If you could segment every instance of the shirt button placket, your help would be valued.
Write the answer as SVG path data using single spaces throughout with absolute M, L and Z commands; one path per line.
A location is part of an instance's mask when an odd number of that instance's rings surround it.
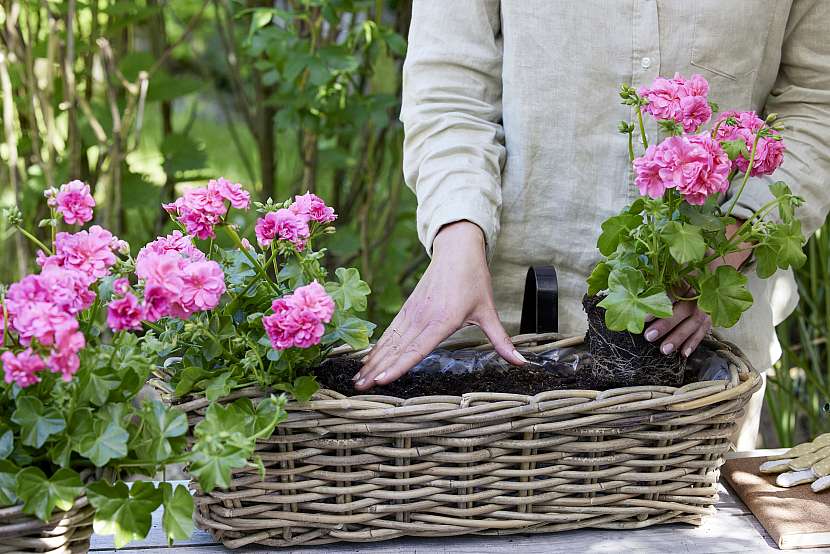
M 634 14 L 632 30 L 633 35 L 632 70 L 632 86 L 637 89 L 652 82 L 659 74 L 660 69 L 659 32 L 658 6 L 656 0 L 634 0 Z M 626 190 L 626 201 L 631 202 L 639 195 L 635 186 L 628 186 Z M 646 120 L 646 130 L 651 137 L 656 136 L 657 128 L 653 122 Z

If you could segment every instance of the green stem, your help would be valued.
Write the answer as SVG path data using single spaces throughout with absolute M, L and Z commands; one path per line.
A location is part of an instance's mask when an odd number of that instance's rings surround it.
M 751 148 L 749 163 L 740 187 L 737 193 L 734 197 L 726 214 L 727 217 L 730 216 L 747 183 L 753 167 L 758 143 L 761 135 L 761 129 L 756 134 L 756 135 Z
M 635 156 L 633 144 L 633 131 L 632 131 L 628 133 L 628 149 L 630 161 L 633 162 L 635 158 Z
M 637 105 L 637 111 L 638 123 L 642 142 L 644 149 L 648 149 L 648 142 L 643 119 L 641 107 Z
M 16 225 L 17 230 L 23 234 L 27 238 L 34 243 L 41 249 L 48 254 L 51 255 L 53 254 L 53 250 L 52 250 L 46 246 L 38 239 L 33 235 L 24 229 L 22 226 Z
M 54 249 L 56 249 L 57 217 L 57 213 L 55 209 L 51 207 L 51 215 L 52 225 L 50 225 L 51 229 L 51 243 Z
M 242 244 L 239 236 L 233 228 L 227 225 L 223 226 L 223 227 L 235 245 L 246 257 L 259 272 L 264 273 L 264 268 L 247 250 Z M 265 281 L 274 294 L 279 294 L 279 292 L 273 283 L 266 278 Z

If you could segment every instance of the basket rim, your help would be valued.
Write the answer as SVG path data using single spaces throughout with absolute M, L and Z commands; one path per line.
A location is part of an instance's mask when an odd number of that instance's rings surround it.
M 754 392 L 761 386 L 762 377 L 736 345 L 712 333 L 702 341 L 727 359 L 731 376 L 729 380 L 698 381 L 679 387 L 648 385 L 613 388 L 602 391 L 583 389 L 567 389 L 541 392 L 535 395 L 500 393 L 467 392 L 462 395 L 419 396 L 406 399 L 392 396 L 369 394 L 347 396 L 330 389 L 320 388 L 309 401 L 303 402 L 290 399 L 286 407 L 289 411 L 336 410 L 385 410 L 429 404 L 457 405 L 455 409 L 470 407 L 473 403 L 509 401 L 518 404 L 533 405 L 565 399 L 582 398 L 592 402 L 606 402 L 611 405 L 634 402 L 641 403 L 644 409 L 654 407 L 668 411 L 688 411 L 735 399 Z M 557 333 L 519 335 L 511 338 L 516 346 L 539 343 L 529 348 L 538 353 L 584 343 L 584 335 L 565 335 Z M 203 396 L 191 396 L 189 400 L 175 398 L 167 391 L 172 405 L 186 412 L 198 410 L 212 403 Z M 486 340 L 449 340 L 441 343 L 438 347 L 451 349 L 470 348 L 482 350 L 493 350 Z M 257 398 L 272 392 L 255 385 L 234 391 L 220 400 L 229 401 L 244 397 Z M 331 350 L 327 357 L 362 357 L 372 349 L 355 350 L 347 346 Z

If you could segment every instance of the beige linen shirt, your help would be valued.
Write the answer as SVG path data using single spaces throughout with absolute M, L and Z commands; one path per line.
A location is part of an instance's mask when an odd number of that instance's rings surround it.
M 631 109 L 620 104 L 617 93 L 620 83 L 645 86 L 659 76 L 700 73 L 710 82 L 710 97 L 721 109 L 778 112 L 787 125 L 785 163 L 773 178 L 785 180 L 807 203 L 799 212 L 808 235 L 823 222 L 830 200 L 830 0 L 415 0 L 404 77 L 402 120 L 405 127 L 404 162 L 405 178 L 418 197 L 418 234 L 428 250 L 441 226 L 464 219 L 481 226 L 486 238 L 497 305 L 509 332 L 517 331 L 526 268 L 551 263 L 558 270 L 560 290 L 560 332 L 583 333 L 587 325 L 580 301 L 586 290 L 585 278 L 600 257 L 595 245 L 601 222 L 638 196 L 628 158 L 626 137 L 615 130 L 620 120 L 632 121 Z M 756 302 L 738 325 L 724 332 L 763 370 L 781 355 L 773 327 L 793 309 L 798 299 L 791 272 L 780 272 L 764 282 L 751 273 L 749 286 Z M 771 197 L 765 184 L 760 179 L 749 184 L 736 214 L 744 218 Z M 649 120 L 648 131 L 656 137 L 657 126 Z

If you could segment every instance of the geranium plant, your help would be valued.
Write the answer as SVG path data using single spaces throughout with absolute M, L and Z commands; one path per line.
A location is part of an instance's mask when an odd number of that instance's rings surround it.
M 185 487 L 139 480 L 129 487 L 120 479 L 137 474 L 153 476 L 170 462 L 184 460 L 187 421 L 183 412 L 166 408 L 160 401 L 141 400 L 140 392 L 153 371 L 154 345 L 125 322 L 128 309 L 140 309 L 128 289 L 131 270 L 128 245 L 97 225 L 76 232 L 58 231 L 61 226 L 85 225 L 92 219 L 95 202 L 87 185 L 76 180 L 46 194 L 52 215 L 40 225 L 51 229 L 51 242 L 45 245 L 23 226 L 23 217 L 15 207 L 6 211 L 7 220 L 37 245 L 39 271 L 0 289 L 1 334 L 0 350 L 4 379 L 0 389 L 0 506 L 22 504 L 23 512 L 47 521 L 56 509 L 69 510 L 77 497 L 85 493 L 96 510 L 94 525 L 97 533 L 114 534 L 117 546 L 145 537 L 150 528 L 152 511 L 164 505 L 163 525 L 169 540 L 188 538 L 192 530 L 193 500 Z
M 270 435 L 276 422 L 284 418 L 283 395 L 264 408 L 243 397 L 225 405 L 216 401 L 238 389 L 255 386 L 267 391 L 283 391 L 301 401 L 308 400 L 318 387 L 312 371 L 332 349 L 343 344 L 359 350 L 368 346 L 374 326 L 356 315 L 366 309 L 369 288 L 356 269 L 336 268 L 334 280 L 329 280 L 322 262 L 326 249 L 314 249 L 324 237 L 334 232 L 335 212 L 311 192 L 280 204 L 272 202 L 254 204 L 258 215 L 250 240 L 239 226 L 251 204 L 247 191 L 223 178 L 187 192 L 171 204 L 164 206 L 181 230 L 148 244 L 136 256 L 136 270 L 145 305 L 154 307 L 152 326 L 158 331 L 157 342 L 164 377 L 176 397 L 204 397 L 211 402 L 204 419 L 194 429 L 195 440 L 189 458 L 189 469 L 204 490 L 230 486 L 232 470 L 251 464 L 256 439 Z M 179 311 L 189 303 L 207 309 L 185 319 Z M 190 290 L 189 280 L 198 266 L 199 290 Z M 232 245 L 229 249 L 218 247 L 219 233 Z M 194 246 L 194 237 L 206 243 L 206 254 Z M 217 263 L 221 270 L 204 268 L 204 263 Z M 138 314 L 132 323 L 139 325 Z
M 752 177 L 770 175 L 782 164 L 785 150 L 780 127 L 773 113 L 762 119 L 754 112 L 722 112 L 710 127 L 705 129 L 718 107 L 708 99 L 708 82 L 699 74 L 687 79 L 678 74 L 671 79 L 659 78 L 650 86 L 637 90 L 625 84 L 619 90 L 623 104 L 634 107 L 636 123 L 620 122 L 619 131 L 628 135 L 628 148 L 640 197 L 618 214 L 604 221 L 597 246 L 604 259 L 597 264 L 588 278 L 588 295 L 602 297 L 598 305 L 605 309 L 605 323 L 610 330 L 641 333 L 648 316 L 660 318 L 672 316 L 672 301 L 682 299 L 696 302 L 698 307 L 710 316 L 715 326 L 731 327 L 753 303 L 745 275 L 732 266 L 711 263 L 733 252 L 752 252 L 756 271 L 762 279 L 770 276 L 779 268 L 797 267 L 804 263 L 802 227 L 793 210 L 803 202 L 780 180 L 768 186 L 773 198 L 740 223 L 732 214 L 746 186 L 763 186 L 760 181 L 750 181 Z M 650 143 L 645 130 L 644 115 L 656 118 L 662 137 Z M 728 200 L 725 195 L 734 181 L 737 190 Z M 635 151 L 639 141 L 645 152 L 638 157 Z

